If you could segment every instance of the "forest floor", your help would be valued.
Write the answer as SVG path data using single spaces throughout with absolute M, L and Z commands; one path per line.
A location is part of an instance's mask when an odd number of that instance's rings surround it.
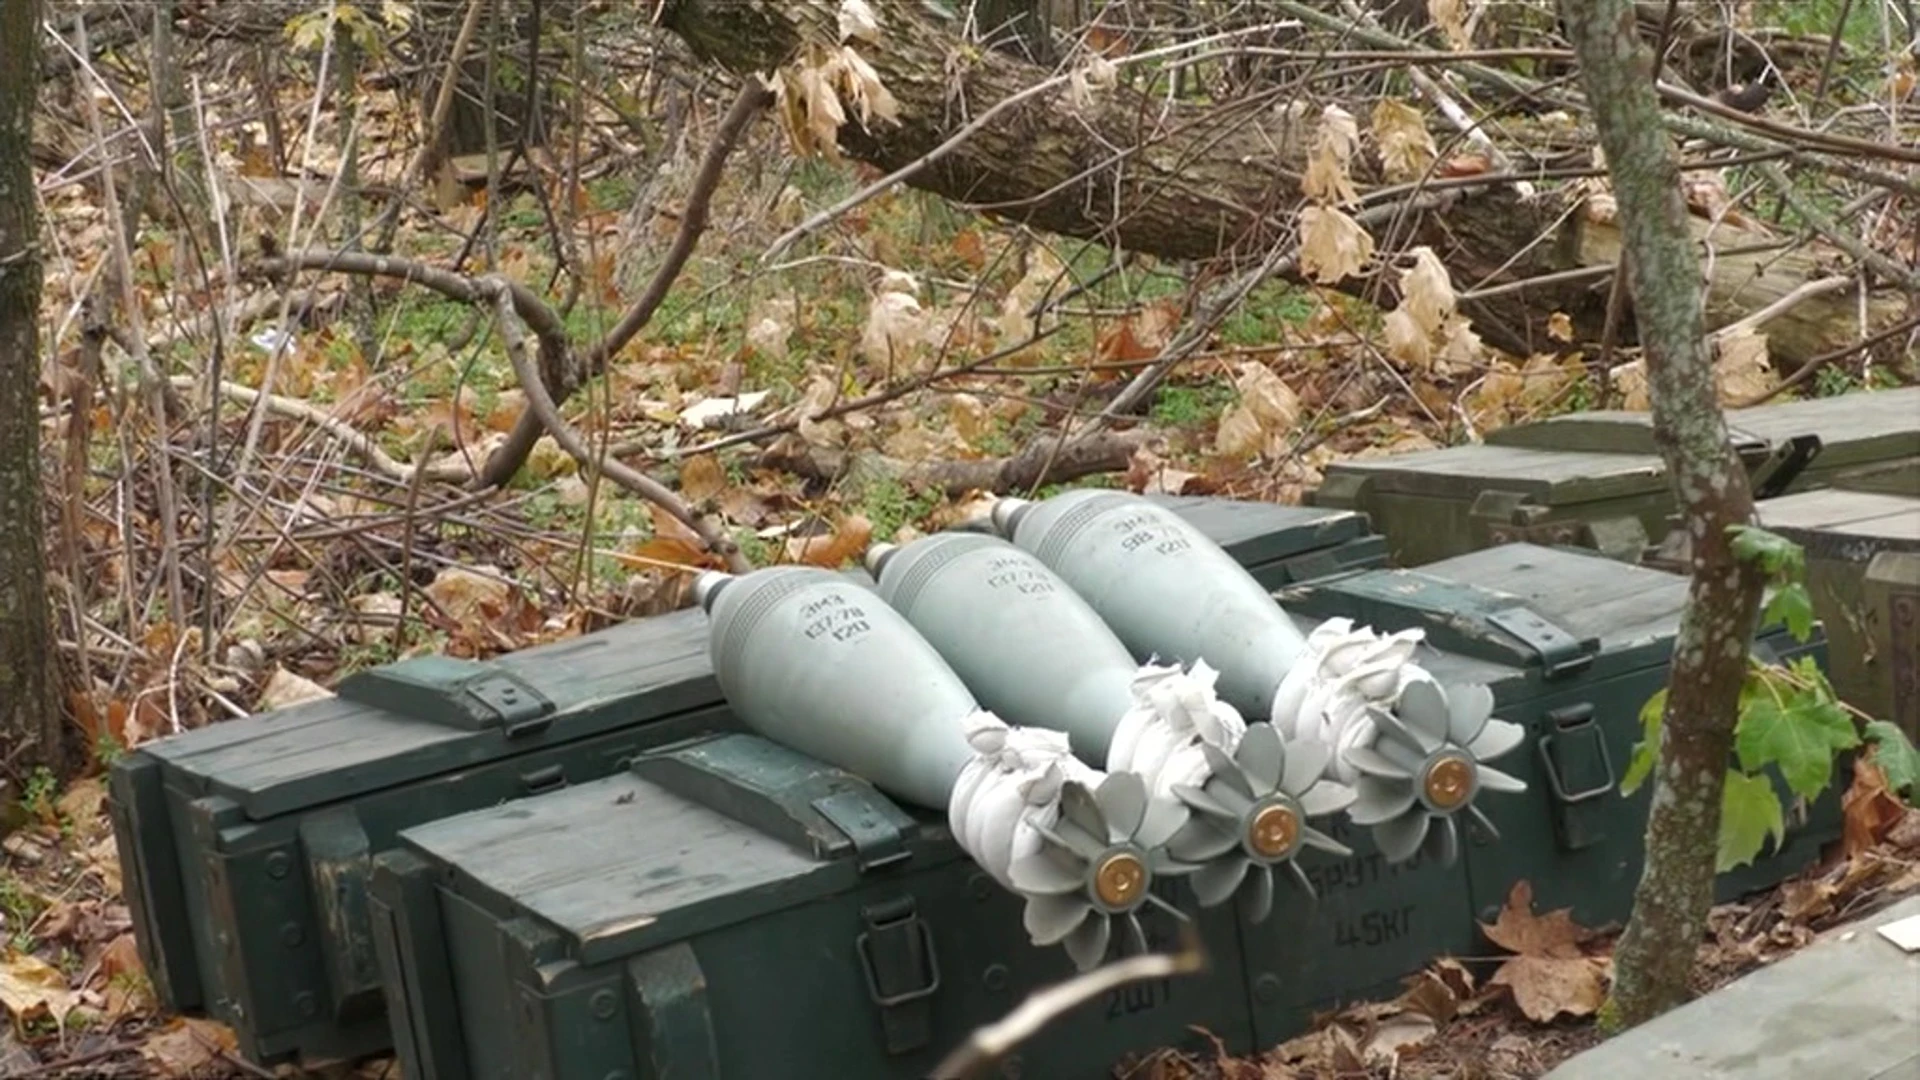
M 151 107 L 138 64 L 100 74 L 111 139 L 81 93 L 49 81 L 35 148 L 47 231 L 42 414 L 49 550 L 62 671 L 90 758 L 74 783 L 28 775 L 0 796 L 0 1077 L 236 1077 L 287 1074 L 242 1063 L 225 1027 L 157 1012 L 131 933 L 100 777 L 115 757 L 158 737 L 322 696 L 350 672 L 424 653 L 484 658 L 683 606 L 692 567 L 718 565 L 685 525 L 582 468 L 549 437 L 503 490 L 476 499 L 461 484 L 528 406 L 486 313 L 411 285 L 307 273 L 287 297 L 252 271 L 268 251 L 326 245 L 348 212 L 376 217 L 418 145 L 414 107 L 370 75 L 349 111 L 315 82 L 208 78 L 194 87 L 227 214 L 182 228 L 163 193 L 124 182 L 115 201 L 101 190 L 96 159 Z M 757 566 L 787 560 L 839 566 L 874 540 L 912 538 L 970 515 L 997 465 L 1046 448 L 1109 401 L 1165 347 L 1198 286 L 1189 270 L 1003 225 L 908 188 L 869 198 L 775 262 L 761 260 L 774 239 L 879 177 L 866 166 L 797 158 L 770 122 L 749 133 L 714 193 L 712 224 L 654 318 L 560 411 L 594 446 L 609 446 L 717 523 Z M 1072 483 L 1298 503 L 1329 461 L 1469 442 L 1498 427 L 1584 408 L 1644 406 L 1644 393 L 1567 340 L 1518 357 L 1486 347 L 1461 319 L 1438 350 L 1396 347 L 1385 311 L 1328 289 L 1276 281 L 1257 287 L 1161 385 L 1121 453 Z M 400 225 L 393 250 L 424 263 L 504 276 L 546 299 L 577 347 L 604 339 L 675 238 L 718 107 L 690 94 L 678 121 L 638 123 L 591 103 L 583 129 L 488 185 L 485 158 L 457 157 Z M 1520 893 L 1489 932 L 1489 956 L 1439 960 L 1397 999 L 1350 1008 L 1255 1060 L 1161 1052 L 1126 1073 L 1138 1078 L 1528 1078 L 1591 1043 L 1616 928 L 1580 928 Z M 1846 838 L 1819 863 L 1770 891 L 1716 908 L 1699 971 L 1703 991 L 1795 949 L 1825 928 L 1920 890 L 1920 823 L 1870 767 L 1849 777 Z M 1827 365 L 1783 398 L 1890 386 L 1903 377 L 1863 356 Z M 359 126 L 361 200 L 333 191 L 348 121 Z M 154 373 L 186 397 L 164 426 L 141 391 Z M 1455 282 L 1407 271 L 1421 302 L 1453 311 Z M 607 95 L 635 108 L 675 89 L 666 75 Z M 1781 374 L 1748 369 L 1726 388 L 1731 400 L 1778 386 Z M 139 320 L 131 326 L 105 288 L 124 268 Z M 132 237 L 121 268 L 114 233 Z M 1724 184 L 1702 172 L 1690 192 Z
M 0 1029 L 0 1078 L 229 1078 L 307 1075 L 289 1066 L 264 1071 L 236 1057 L 232 1031 L 211 1020 L 168 1016 L 157 1009 L 139 963 L 100 780 L 78 782 L 0 841 L 0 928 L 13 946 L 0 966 L 0 998 L 16 1019 Z M 1593 1020 L 1607 985 L 1617 927 L 1581 928 L 1562 911 L 1536 911 L 1523 881 L 1495 922 L 1483 927 L 1488 946 L 1484 956 L 1445 958 L 1406 980 L 1406 991 L 1395 999 L 1358 1004 L 1319 1019 L 1316 1029 L 1255 1057 L 1164 1051 L 1116 1066 L 1115 1076 L 1135 1080 L 1530 1080 L 1601 1039 Z M 1700 953 L 1694 989 L 1703 993 L 1794 952 L 1824 931 L 1920 893 L 1920 814 L 1889 796 L 1877 769 L 1857 767 L 1844 800 L 1843 836 L 1817 861 L 1765 891 L 1715 907 Z M 334 1074 L 398 1079 L 390 1058 L 377 1058 Z

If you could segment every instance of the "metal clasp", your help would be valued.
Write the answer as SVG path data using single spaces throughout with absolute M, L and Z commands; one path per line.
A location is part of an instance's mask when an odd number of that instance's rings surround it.
M 910 895 L 862 908 L 865 931 L 855 939 L 871 998 L 880 1011 L 886 1050 L 891 1055 L 905 1054 L 930 1044 L 932 1033 L 930 998 L 941 984 L 933 935 L 927 923 L 918 918 L 914 900 Z
M 1616 779 L 1602 727 L 1594 721 L 1594 706 L 1585 702 L 1549 711 L 1545 717 L 1551 731 L 1540 738 L 1537 747 L 1548 786 L 1554 796 L 1553 813 L 1556 835 L 1565 849 L 1576 850 L 1593 845 L 1605 836 L 1599 824 L 1606 817 L 1596 809 L 1580 806 L 1606 795 L 1614 788 Z M 1577 790 L 1566 774 L 1596 778 Z

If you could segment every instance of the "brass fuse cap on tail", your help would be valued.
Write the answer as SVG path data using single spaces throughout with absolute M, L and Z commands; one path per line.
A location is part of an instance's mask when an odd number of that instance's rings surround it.
M 1301 822 L 1298 815 L 1288 806 L 1276 804 L 1265 807 L 1253 816 L 1248 827 L 1248 843 L 1259 856 L 1271 859 L 1283 856 L 1292 850 L 1298 838 Z
M 1472 793 L 1474 769 L 1471 762 L 1457 755 L 1446 755 L 1433 762 L 1426 771 L 1423 783 L 1424 793 L 1429 804 L 1440 811 L 1451 811 L 1466 802 Z
M 1094 876 L 1094 890 L 1101 903 L 1112 908 L 1126 908 L 1135 902 L 1145 887 L 1148 876 L 1146 866 L 1138 856 L 1130 852 L 1119 852 L 1109 856 L 1098 867 Z

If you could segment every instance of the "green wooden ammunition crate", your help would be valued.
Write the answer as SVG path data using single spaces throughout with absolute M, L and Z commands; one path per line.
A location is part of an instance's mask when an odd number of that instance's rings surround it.
M 381 960 L 392 988 L 401 1067 L 409 1080 L 748 1078 L 863 1080 L 924 1078 L 976 1026 L 1005 1016 L 1034 989 L 1074 974 L 1063 949 L 1033 947 L 1022 927 L 1020 903 L 953 845 L 940 813 L 902 808 L 856 777 L 752 735 L 728 735 L 656 751 L 619 777 L 407 830 L 399 847 L 377 857 L 373 887 Z M 1095 1080 L 1126 1052 L 1205 1043 L 1188 1025 L 1205 1026 L 1235 1047 L 1248 1045 L 1251 1020 L 1232 919 L 1213 917 L 1199 923 L 1212 967 L 1205 974 L 1118 989 L 1062 1018 L 1019 1049 L 1017 1076 Z M 1172 917 L 1155 911 L 1143 919 L 1151 948 L 1170 948 L 1177 932 Z M 1168 883 L 1155 886 L 1175 904 L 1192 904 Z
M 1298 984 L 1304 970 L 1316 977 L 1294 992 L 1319 1005 L 1326 987 L 1351 969 L 1356 947 L 1400 933 L 1428 953 L 1486 954 L 1471 920 L 1492 921 L 1515 881 L 1530 881 L 1538 909 L 1570 907 L 1574 918 L 1589 927 L 1627 919 L 1642 863 L 1649 784 L 1626 799 L 1618 786 L 1640 731 L 1640 707 L 1667 682 L 1672 646 L 1688 585 L 1686 577 L 1614 561 L 1591 551 L 1517 542 L 1463 555 L 1414 570 L 1376 569 L 1331 577 L 1280 590 L 1276 598 L 1304 624 L 1341 614 L 1385 632 L 1422 627 L 1430 646 L 1419 661 L 1442 680 L 1484 681 L 1496 695 L 1495 716 L 1523 725 L 1530 735 L 1520 747 L 1492 764 L 1529 785 L 1523 795 L 1486 794 L 1478 803 L 1502 834 L 1497 842 L 1468 828 L 1462 844 L 1465 882 L 1449 881 L 1426 867 L 1391 875 L 1379 886 L 1353 866 L 1344 876 L 1361 884 L 1323 907 L 1310 924 L 1247 929 L 1249 973 Z M 1839 785 L 1834 785 L 1806 813 L 1790 818 L 1787 843 L 1717 883 L 1723 897 L 1770 885 L 1813 861 L 1840 830 Z M 1806 653 L 1823 660 L 1826 646 L 1817 633 L 1804 645 L 1774 626 L 1755 639 L 1760 654 L 1785 659 Z M 1383 978 L 1351 986 L 1362 995 L 1390 990 L 1409 956 L 1379 967 Z
M 1666 536 L 1677 510 L 1646 412 L 1593 411 L 1490 431 L 1483 443 L 1329 464 L 1312 504 L 1364 511 L 1387 543 L 1394 564 L 1413 567 L 1494 544 L 1516 540 L 1588 546 L 1629 562 Z M 1728 412 L 1729 431 L 1760 498 L 1829 486 L 1920 493 L 1920 386 L 1761 406 Z
M 706 616 L 687 609 L 478 664 L 431 656 L 365 672 L 344 680 L 337 698 L 214 725 L 143 746 L 117 763 L 110 776 L 110 804 L 137 941 L 162 1003 L 173 1011 L 208 1013 L 234 1027 L 245 1056 L 264 1065 L 292 1059 L 312 1064 L 383 1050 L 392 1044 L 367 919 L 365 884 L 372 854 L 390 846 L 401 828 L 614 774 L 640 749 L 732 726 L 709 668 Z M 1332 569 L 1380 564 L 1385 546 L 1357 513 L 1202 498 L 1165 499 L 1272 586 Z
M 1759 524 L 1801 545 L 1806 552 L 1806 580 L 1816 616 L 1822 621 L 1831 647 L 1830 676 L 1839 697 L 1876 718 L 1890 720 L 1915 739 L 1920 739 L 1920 553 L 1920 497 L 1834 488 L 1793 494 L 1758 504 Z
M 1734 441 L 1751 465 L 1781 466 L 1771 495 L 1835 486 L 1873 490 L 1912 490 L 1920 481 L 1920 386 L 1773 403 L 1726 412 Z M 1657 455 L 1649 413 L 1642 411 L 1591 411 L 1490 431 L 1485 442 L 1494 445 Z M 1760 472 L 1755 479 L 1765 483 L 1770 476 Z
M 848 775 L 755 737 L 725 736 L 645 753 L 620 777 L 408 829 L 376 862 L 373 887 L 380 961 L 393 997 L 402 1068 L 410 1078 L 541 1076 L 549 1079 L 779 1076 L 890 1080 L 920 1077 L 975 1026 L 1007 1013 L 1032 989 L 1071 973 L 1059 949 L 1035 949 L 1020 930 L 1018 901 L 974 867 L 946 836 L 941 814 L 899 807 Z M 1180 882 L 1163 883 L 1166 897 L 1194 917 L 1215 964 L 1208 973 L 1112 994 L 1075 1012 L 1022 1048 L 1018 1075 L 1101 1078 L 1127 1052 L 1195 1044 L 1200 1026 L 1237 1052 L 1272 1045 L 1304 1029 L 1315 1010 L 1383 993 L 1439 955 L 1483 955 L 1475 919 L 1490 920 L 1515 880 L 1532 880 L 1540 903 L 1568 907 L 1590 925 L 1625 918 L 1638 872 L 1647 793 L 1625 800 L 1617 788 L 1643 701 L 1663 684 L 1686 580 L 1582 552 L 1515 543 L 1415 571 L 1356 570 L 1278 592 L 1303 629 L 1340 614 L 1386 629 L 1425 626 L 1431 638 L 1422 661 L 1443 678 L 1479 679 L 1495 689 L 1498 715 L 1526 726 L 1533 737 L 1498 764 L 1529 782 L 1527 794 L 1483 801 L 1504 840 L 1468 839 L 1459 862 L 1387 864 L 1364 829 L 1336 826 L 1352 857 L 1301 856 L 1319 895 L 1312 903 L 1283 879 L 1271 919 L 1248 926 L 1231 906 L 1200 912 Z M 1775 881 L 1803 865 L 1838 828 L 1837 797 L 1828 798 L 1756 867 L 1721 881 L 1726 895 Z M 1786 655 L 1801 647 L 1775 630 L 1761 644 Z M 1150 936 L 1167 940 L 1173 924 L 1151 915 Z

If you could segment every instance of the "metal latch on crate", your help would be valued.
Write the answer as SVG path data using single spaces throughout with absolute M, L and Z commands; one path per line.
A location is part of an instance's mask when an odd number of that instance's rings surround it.
M 1591 846 L 1605 837 L 1600 826 L 1607 808 L 1594 802 L 1613 790 L 1616 778 L 1602 728 L 1595 720 L 1593 704 L 1584 702 L 1548 711 L 1545 717 L 1548 733 L 1540 737 L 1537 747 L 1546 781 L 1553 796 L 1552 810 L 1556 835 L 1564 850 L 1577 850 Z
M 343 681 L 338 691 L 340 698 L 403 716 L 467 730 L 499 728 L 511 739 L 539 733 L 549 727 L 557 706 L 529 682 L 495 665 L 442 656 L 422 656 L 356 673 Z
M 1538 613 L 1523 605 L 1515 605 L 1489 613 L 1486 617 L 1488 622 L 1518 639 L 1539 657 L 1545 678 L 1555 679 L 1584 669 L 1592 663 L 1594 654 L 1588 643 L 1576 638 Z
M 931 997 L 940 987 L 940 976 L 933 936 L 928 924 L 919 918 L 913 896 L 907 895 L 861 908 L 865 930 L 855 941 L 872 1000 L 879 1009 L 886 1049 L 890 1055 L 905 1054 L 929 1045 L 932 1035 Z
M 846 790 L 812 800 L 811 806 L 846 836 L 853 846 L 858 869 L 864 873 L 906 860 L 911 855 L 901 831 L 875 801 L 862 791 Z

